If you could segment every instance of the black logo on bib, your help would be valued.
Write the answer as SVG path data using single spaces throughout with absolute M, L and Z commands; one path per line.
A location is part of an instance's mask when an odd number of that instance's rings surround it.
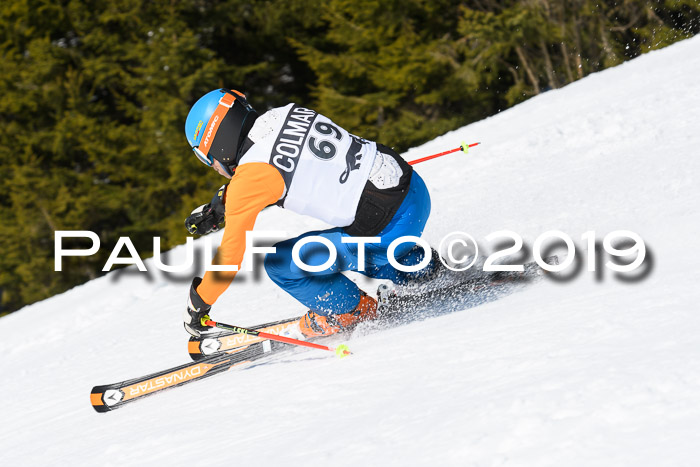
M 359 169 L 361 165 L 362 153 L 363 140 L 351 134 L 352 142 L 346 156 L 346 168 L 339 178 L 339 182 L 342 184 L 346 183 L 350 175 L 351 171 Z

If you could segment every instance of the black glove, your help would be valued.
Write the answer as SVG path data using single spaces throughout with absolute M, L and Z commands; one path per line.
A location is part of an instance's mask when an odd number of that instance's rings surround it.
M 205 303 L 196 290 L 202 280 L 200 277 L 194 277 L 189 294 L 189 298 L 186 311 L 183 317 L 185 330 L 192 335 L 200 338 L 202 334 L 212 330 L 211 326 L 207 326 L 202 322 L 211 318 L 207 315 L 211 309 L 211 305 Z
M 225 212 L 224 197 L 227 186 L 227 184 L 220 188 L 212 199 L 209 204 L 202 205 L 192 211 L 190 216 L 185 221 L 185 226 L 190 234 L 204 235 L 209 233 L 218 231 L 224 225 L 225 219 Z

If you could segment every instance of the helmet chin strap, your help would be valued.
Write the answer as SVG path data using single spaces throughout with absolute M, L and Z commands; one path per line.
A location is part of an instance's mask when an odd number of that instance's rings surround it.
M 223 164 L 221 164 L 222 167 L 227 174 L 231 177 L 235 174 L 236 167 L 233 167 L 233 169 Z

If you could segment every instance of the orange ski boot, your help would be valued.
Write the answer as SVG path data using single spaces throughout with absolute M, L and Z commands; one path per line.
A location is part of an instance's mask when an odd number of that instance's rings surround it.
M 320 315 L 312 311 L 307 312 L 301 319 L 299 323 L 299 328 L 302 334 L 307 338 L 332 335 L 342 330 L 348 330 L 360 323 L 366 321 L 376 319 L 377 315 L 377 301 L 362 291 L 361 299 L 355 309 L 347 313 L 325 316 Z

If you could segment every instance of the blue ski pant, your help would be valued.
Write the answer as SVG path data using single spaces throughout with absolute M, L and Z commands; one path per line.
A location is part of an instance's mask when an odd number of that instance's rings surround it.
M 399 271 L 390 264 L 387 255 L 388 248 L 392 241 L 403 236 L 421 236 L 430 213 L 431 207 L 430 197 L 425 183 L 417 173 L 413 172 L 407 194 L 392 220 L 377 236 L 381 238 L 381 243 L 365 243 L 365 271 L 359 271 L 358 252 L 359 245 L 355 243 L 343 243 L 342 238 L 351 237 L 340 228 L 308 232 L 298 237 L 275 243 L 276 252 L 265 255 L 265 268 L 268 275 L 275 283 L 308 308 L 322 315 L 346 313 L 354 309 L 360 301 L 361 292 L 357 285 L 340 272 L 354 270 L 371 278 L 388 279 L 395 283 L 403 283 L 430 270 L 432 265 L 413 273 Z M 319 236 L 331 241 L 337 253 L 337 258 L 329 268 L 319 272 L 306 272 L 292 260 L 292 250 L 297 241 L 307 236 Z M 310 242 L 301 247 L 298 258 L 310 267 L 324 265 L 330 258 L 329 247 L 317 242 Z M 423 260 L 425 253 L 421 247 L 411 242 L 404 242 L 395 247 L 394 256 L 398 263 L 409 266 L 416 265 Z

